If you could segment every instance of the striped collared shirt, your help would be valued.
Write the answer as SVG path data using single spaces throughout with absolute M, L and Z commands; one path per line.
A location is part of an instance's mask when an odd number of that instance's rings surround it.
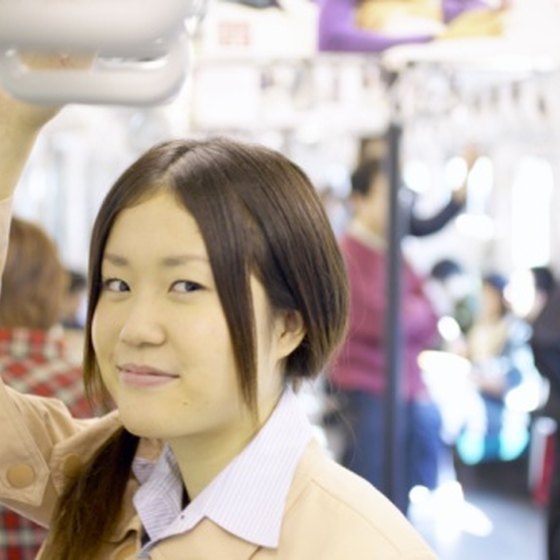
M 242 539 L 264 547 L 274 548 L 278 546 L 286 498 L 298 463 L 311 437 L 312 432 L 310 424 L 295 395 L 291 389 L 286 389 L 278 404 L 268 420 L 243 451 L 238 455 L 214 478 L 210 484 L 183 509 L 181 505 L 183 488 L 181 474 L 170 447 L 166 446 L 161 456 L 152 468 L 144 462 L 135 460 L 133 471 L 142 484 L 134 497 L 134 504 L 149 539 L 139 554 L 139 558 L 147 557 L 147 553 L 162 540 L 192 530 L 203 518 L 207 518 L 227 531 Z

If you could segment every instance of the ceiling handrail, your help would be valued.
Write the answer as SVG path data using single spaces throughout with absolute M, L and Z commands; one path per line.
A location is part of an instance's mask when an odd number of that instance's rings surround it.
M 191 14 L 192 0 L 58 0 L 54 1 L 36 0 L 0 0 L 0 49 L 23 49 L 63 51 L 68 48 L 73 52 L 82 50 L 88 52 L 102 51 L 113 55 L 126 54 L 139 45 L 144 48 L 152 44 L 156 47 L 160 43 L 180 33 L 183 27 L 185 18 Z

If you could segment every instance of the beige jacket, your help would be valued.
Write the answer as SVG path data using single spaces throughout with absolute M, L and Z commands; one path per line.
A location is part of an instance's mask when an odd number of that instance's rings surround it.
M 436 558 L 398 510 L 369 484 L 326 457 L 316 443 L 312 442 L 307 448 L 297 469 L 288 495 L 280 543 L 278 549 L 266 549 L 235 537 L 206 519 L 189 532 L 163 541 L 151 551 L 152 560 L 404 560 L 432 560 Z M 121 425 L 116 413 L 95 420 L 77 421 L 71 418 L 63 405 L 56 400 L 21 395 L 5 387 L 0 380 L 0 502 L 48 527 L 55 500 L 69 476 L 75 475 L 83 461 Z M 132 560 L 139 549 L 140 521 L 133 508 L 132 497 L 139 484 L 132 478 L 127 489 L 122 520 L 100 556 L 100 560 Z M 154 454 L 154 447 L 145 442 L 138 451 L 143 455 Z

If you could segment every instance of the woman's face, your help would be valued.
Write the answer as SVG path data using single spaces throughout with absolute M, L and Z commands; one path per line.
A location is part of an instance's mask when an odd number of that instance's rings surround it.
M 109 235 L 102 265 L 102 290 L 93 318 L 92 333 L 93 345 L 103 381 L 118 406 L 123 423 L 129 431 L 141 436 L 169 439 L 197 436 L 244 437 L 254 427 L 250 421 L 251 415 L 240 394 L 232 346 L 205 245 L 194 219 L 168 192 L 161 191 L 153 197 L 120 213 Z M 273 316 L 262 285 L 252 276 L 251 280 L 257 337 L 258 375 L 258 402 L 260 414 L 268 414 L 280 395 L 282 384 L 281 361 L 286 351 L 283 334 L 283 321 L 279 313 Z

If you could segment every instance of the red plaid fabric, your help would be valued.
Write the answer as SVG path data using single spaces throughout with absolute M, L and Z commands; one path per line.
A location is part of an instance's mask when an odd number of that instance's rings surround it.
M 55 329 L 48 332 L 21 328 L 15 329 L 0 329 L 0 374 L 7 385 L 20 392 L 58 398 L 66 404 L 75 417 L 88 417 L 94 415 L 83 394 L 82 370 L 68 359 L 62 330 Z M 5 509 L 0 506 L 0 560 L 34 560 L 47 533 L 45 529 Z

